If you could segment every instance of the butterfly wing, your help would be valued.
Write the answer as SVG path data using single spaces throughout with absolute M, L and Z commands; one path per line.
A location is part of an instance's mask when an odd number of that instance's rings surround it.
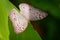
M 19 7 L 21 11 L 20 13 L 24 15 L 27 19 L 33 21 L 40 20 L 46 17 L 48 14 L 42 11 L 31 6 L 25 3 L 23 3 L 19 5 Z
M 14 9 L 12 10 L 11 11 L 11 12 L 9 16 L 11 21 L 12 21 L 14 28 L 14 30 L 17 34 L 23 32 L 26 28 L 28 24 L 28 21 L 21 15 Z
M 20 13 L 24 16 L 26 16 L 24 17 L 28 20 L 30 20 L 29 17 L 30 13 L 29 15 L 29 5 L 23 3 L 19 5 L 20 11 Z
M 31 6 L 25 3 L 23 3 L 19 5 L 20 11 L 21 9 L 20 14 L 15 10 L 16 9 L 11 10 L 11 12 L 9 16 L 11 21 L 12 21 L 14 28 L 14 30 L 17 34 L 23 32 L 26 28 L 28 24 L 28 20 L 33 21 L 40 20 L 46 17 L 48 14 L 42 11 Z

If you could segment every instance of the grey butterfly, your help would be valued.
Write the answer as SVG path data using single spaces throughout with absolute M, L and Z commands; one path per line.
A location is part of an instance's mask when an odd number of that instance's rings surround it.
M 12 9 L 10 12 L 10 15 L 9 16 L 11 21 L 12 21 L 15 33 L 19 34 L 20 33 L 21 33 L 27 28 L 29 21 L 33 21 L 40 20 L 46 17 L 48 14 L 42 11 L 31 6 L 25 3 L 21 3 L 19 6 L 20 10 L 20 13 L 18 13 L 16 9 Z

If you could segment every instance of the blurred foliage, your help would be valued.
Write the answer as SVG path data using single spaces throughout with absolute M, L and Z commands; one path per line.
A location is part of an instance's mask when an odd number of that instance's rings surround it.
M 10 2 L 9 4 L 7 0 L 0 0 L 0 40 L 9 40 L 9 35 L 8 22 L 8 15 L 9 11 L 14 7 L 11 5 L 10 6 Z

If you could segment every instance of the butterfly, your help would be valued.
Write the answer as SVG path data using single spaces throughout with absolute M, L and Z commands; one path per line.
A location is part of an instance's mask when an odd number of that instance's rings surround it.
M 16 9 L 12 9 L 10 12 L 10 13 L 9 17 L 13 24 L 14 30 L 14 32 L 18 34 L 21 33 L 27 28 L 29 21 L 35 21 L 40 20 L 46 17 L 48 14 L 36 8 L 32 7 L 32 6 L 25 3 L 21 3 L 19 6 L 20 12 L 19 14 L 18 11 Z

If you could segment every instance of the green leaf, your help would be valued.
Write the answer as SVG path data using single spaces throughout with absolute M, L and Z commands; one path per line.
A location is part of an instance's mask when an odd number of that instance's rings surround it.
M 9 33 L 10 35 L 9 31 L 8 20 L 8 16 L 10 12 L 11 9 L 16 7 L 7 0 L 0 0 L 0 40 L 9 40 Z

